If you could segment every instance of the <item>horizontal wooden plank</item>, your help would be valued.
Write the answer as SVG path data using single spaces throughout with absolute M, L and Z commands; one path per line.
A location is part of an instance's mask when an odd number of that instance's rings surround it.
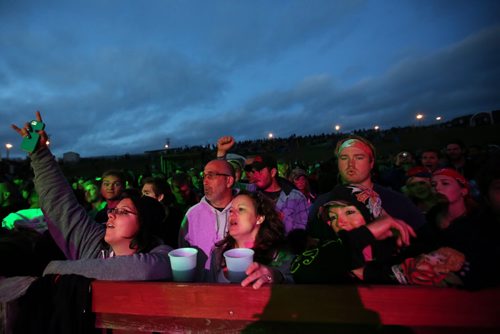
M 324 324 L 371 326 L 375 325 L 400 326 L 427 328 L 500 328 L 500 316 L 498 308 L 500 297 L 500 288 L 473 292 L 442 288 L 391 286 L 353 286 L 297 285 L 278 285 L 259 289 L 243 288 L 235 284 L 205 284 L 191 283 L 185 284 L 165 282 L 122 282 L 96 281 L 92 283 L 93 295 L 93 311 L 96 312 L 99 326 L 105 328 L 141 328 L 146 331 L 161 328 L 193 328 L 214 330 L 222 328 L 238 331 L 250 325 L 260 323 L 305 324 L 315 324 L 319 328 Z
M 469 291 L 447 288 L 408 286 L 360 286 L 358 290 L 363 304 L 366 308 L 376 311 L 379 315 L 381 323 L 388 324 L 411 326 L 433 326 L 438 325 L 442 326 L 475 327 L 489 327 L 500 328 L 500 289 L 490 289 L 478 291 Z
M 344 324 L 324 323 L 289 322 L 247 321 L 191 318 L 177 318 L 125 315 L 99 314 L 96 323 L 98 328 L 104 328 L 113 329 L 113 334 L 120 334 L 161 332 L 172 333 L 222 333 L 226 334 L 235 333 L 312 333 L 360 334 L 367 333 L 365 334 L 382 333 L 379 325 Z M 434 329 L 430 331 L 426 329 L 417 333 L 434 334 L 443 334 L 443 328 L 439 328 L 439 331 Z M 390 334 L 396 334 L 400 332 L 391 329 Z M 407 334 L 408 330 L 404 329 L 401 333 Z M 482 330 L 478 330 L 482 333 L 489 333 Z M 460 334 L 455 331 L 449 333 Z
M 240 320 L 248 321 L 265 320 L 269 321 L 344 322 L 378 323 L 378 319 L 375 314 L 364 309 L 361 303 L 355 286 L 333 287 L 324 286 L 286 285 L 278 286 L 274 288 L 264 287 L 258 290 L 250 288 L 243 288 L 235 284 L 195 284 L 116 282 L 94 282 L 93 287 L 93 299 L 94 311 L 100 313 L 107 313 L 162 316 L 184 318 L 202 318 Z M 311 303 L 325 307 L 311 307 Z

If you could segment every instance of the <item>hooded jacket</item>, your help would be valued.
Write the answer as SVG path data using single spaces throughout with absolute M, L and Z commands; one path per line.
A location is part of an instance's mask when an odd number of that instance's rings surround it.
M 199 203 L 191 207 L 187 212 L 184 218 L 180 229 L 179 238 L 179 247 L 193 247 L 198 249 L 198 266 L 203 268 L 206 273 L 210 268 L 210 254 L 216 243 L 225 237 L 227 233 L 229 225 L 229 211 L 231 207 L 231 202 L 221 211 L 218 210 L 211 205 L 204 196 Z
M 40 197 L 40 204 L 48 223 L 48 228 L 53 238 L 68 260 L 50 262 L 45 269 L 44 274 L 75 274 L 102 280 L 170 280 L 172 276 L 168 255 L 171 247 L 164 245 L 157 246 L 147 253 L 138 253 L 126 256 L 110 256 L 112 254 L 104 241 L 105 229 L 104 225 L 96 223 L 79 203 L 75 196 L 71 187 L 64 176 L 55 158 L 48 149 L 44 149 L 31 155 L 31 163 L 35 176 L 34 181 L 36 189 Z

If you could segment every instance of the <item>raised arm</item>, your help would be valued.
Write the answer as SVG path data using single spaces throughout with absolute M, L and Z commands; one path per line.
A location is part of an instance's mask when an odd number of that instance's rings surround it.
M 405 223 L 404 221 L 396 219 L 386 213 L 385 212 L 382 216 L 373 222 L 366 226 L 377 240 L 382 240 L 392 236 L 396 237 L 397 243 L 399 247 L 406 246 L 410 245 L 410 237 L 417 237 L 412 227 Z
M 223 136 L 218 139 L 217 144 L 217 158 L 222 159 L 224 159 L 228 151 L 235 145 L 235 141 L 233 137 L 231 136 Z
M 40 204 L 44 214 L 48 219 L 49 230 L 52 236 L 67 258 L 72 260 L 84 258 L 93 258 L 97 257 L 101 248 L 101 242 L 104 235 L 104 226 L 98 225 L 90 218 L 85 210 L 78 202 L 71 188 L 63 174 L 57 162 L 47 146 L 47 136 L 45 130 L 38 131 L 40 140 L 31 155 L 31 162 L 35 176 L 34 181 L 36 189 L 40 197 Z M 22 129 L 12 124 L 13 129 L 23 137 L 29 135 L 30 124 L 26 123 Z M 42 122 L 41 114 L 37 111 L 35 120 Z
M 148 281 L 153 280 L 171 280 L 172 276 L 168 253 L 172 248 L 166 245 L 162 245 L 155 248 L 152 252 L 146 253 L 138 253 L 127 256 L 120 256 L 104 259 L 85 259 L 73 261 L 53 261 L 48 264 L 44 271 L 44 275 L 51 274 L 76 274 L 91 278 L 103 280 L 144 280 Z

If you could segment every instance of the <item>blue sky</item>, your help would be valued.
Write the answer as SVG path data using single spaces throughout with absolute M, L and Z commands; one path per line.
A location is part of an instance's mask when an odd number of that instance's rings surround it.
M 163 148 L 167 137 L 173 147 L 213 144 L 221 135 L 233 135 L 238 140 L 265 138 L 270 131 L 279 137 L 333 132 L 334 124 L 340 124 L 344 132 L 377 124 L 384 128 L 414 124 L 416 112 L 423 112 L 429 123 L 438 115 L 448 119 L 467 114 L 500 109 L 500 1 L 441 1 L 437 0 L 345 1 L 234 1 L 144 0 L 28 1 L 0 0 L 0 152 L 5 156 L 4 143 L 13 142 L 12 156 L 25 156 L 19 148 L 20 141 L 9 127 L 11 123 L 20 124 L 31 119 L 37 109 L 41 111 L 51 139 L 52 149 L 57 156 L 69 151 L 78 152 L 82 157 L 143 152 Z

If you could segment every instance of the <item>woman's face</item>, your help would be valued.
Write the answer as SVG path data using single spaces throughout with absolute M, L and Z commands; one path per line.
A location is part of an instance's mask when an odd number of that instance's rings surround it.
M 294 183 L 298 190 L 303 191 L 305 190 L 306 186 L 307 179 L 306 178 L 304 175 L 301 175 L 293 180 Z
M 86 201 L 89 203 L 93 203 L 99 200 L 99 197 L 98 188 L 96 185 L 92 184 L 87 184 L 89 185 L 84 186 L 85 196 Z
M 355 206 L 348 205 L 342 207 L 332 206 L 328 208 L 328 213 L 329 219 L 328 223 L 336 233 L 342 230 L 350 231 L 359 227 L 366 224 L 363 216 Z
M 450 203 L 455 203 L 459 201 L 463 201 L 465 196 L 468 192 L 467 189 L 463 188 L 456 179 L 449 176 L 443 175 L 436 175 L 432 177 L 432 185 L 436 192 L 445 196 Z
M 248 195 L 239 195 L 233 199 L 230 211 L 229 224 L 229 234 L 238 242 L 239 246 L 243 246 L 242 243 L 252 243 L 254 242 L 260 228 L 260 224 L 264 221 L 264 216 L 257 215 L 253 200 Z M 249 244 L 245 245 L 249 248 Z
M 132 238 L 136 235 L 139 229 L 139 223 L 137 211 L 131 199 L 127 198 L 120 201 L 116 207 L 108 212 L 108 219 L 106 226 L 105 241 L 115 250 L 124 247 L 128 247 Z

